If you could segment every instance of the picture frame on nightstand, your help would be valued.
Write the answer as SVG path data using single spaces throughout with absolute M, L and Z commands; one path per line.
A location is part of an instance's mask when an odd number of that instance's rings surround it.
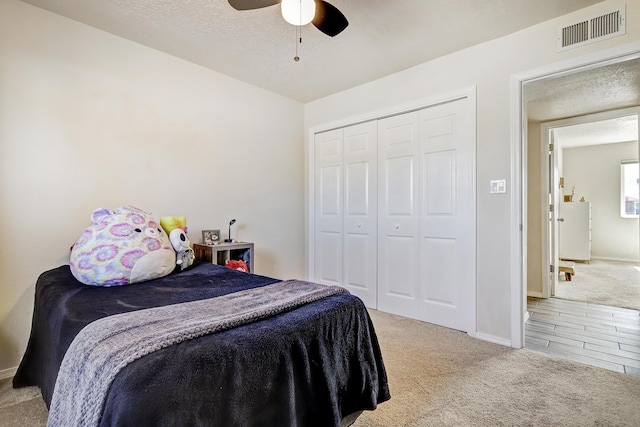
M 202 239 L 204 244 L 207 245 L 212 245 L 216 244 L 221 241 L 220 240 L 220 231 L 219 229 L 217 229 L 212 230 L 202 230 Z

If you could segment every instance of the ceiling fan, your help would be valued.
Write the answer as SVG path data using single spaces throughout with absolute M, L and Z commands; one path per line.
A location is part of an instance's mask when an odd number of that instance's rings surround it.
M 334 6 L 323 0 L 228 0 L 229 4 L 237 10 L 251 10 L 275 5 L 281 3 L 283 17 L 291 24 L 299 26 L 311 23 L 322 32 L 327 35 L 333 37 L 340 33 L 348 26 L 348 22 L 345 16 Z

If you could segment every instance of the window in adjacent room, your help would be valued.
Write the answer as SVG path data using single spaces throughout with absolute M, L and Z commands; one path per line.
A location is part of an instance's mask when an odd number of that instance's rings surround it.
M 638 161 L 623 161 L 621 165 L 621 216 L 624 218 L 638 218 L 640 211 L 640 171 Z

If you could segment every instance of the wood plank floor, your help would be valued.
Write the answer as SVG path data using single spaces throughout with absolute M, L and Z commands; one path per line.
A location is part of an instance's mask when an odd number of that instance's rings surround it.
M 528 298 L 529 318 L 525 324 L 525 348 L 550 354 L 567 359 L 623 373 L 640 376 L 640 311 L 558 299 L 554 298 L 546 299 Z

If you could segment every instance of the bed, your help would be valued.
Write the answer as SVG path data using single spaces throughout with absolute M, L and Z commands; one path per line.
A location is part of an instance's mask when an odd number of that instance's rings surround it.
M 284 281 L 206 263 L 197 263 L 191 269 L 134 285 L 108 288 L 82 285 L 72 276 L 68 264 L 43 273 L 37 280 L 31 333 L 25 354 L 13 380 L 14 387 L 38 386 L 49 410 L 49 425 L 67 425 L 69 419 L 57 418 L 64 408 L 76 409 L 84 404 L 98 406 L 94 425 L 82 411 L 82 425 L 119 426 L 165 425 L 170 426 L 337 426 L 350 424 L 363 410 L 372 410 L 390 397 L 386 374 L 375 331 L 362 301 L 344 290 L 334 289 L 328 294 L 301 298 L 302 304 L 279 304 L 284 307 L 274 311 L 272 304 L 280 300 L 285 285 L 312 286 L 308 282 Z M 117 368 L 119 354 L 103 356 L 105 365 L 95 369 L 90 361 L 87 367 L 79 365 L 103 342 L 110 351 L 116 346 L 85 331 L 103 332 L 108 322 L 129 325 L 129 317 L 150 318 L 151 314 L 163 319 L 190 317 L 200 319 L 219 316 L 222 321 L 198 334 L 186 333 L 187 337 L 157 346 L 155 333 L 172 328 L 153 321 L 155 329 L 138 344 L 125 341 L 122 353 L 129 360 Z M 259 291 L 270 308 L 258 316 L 250 306 L 249 316 L 231 321 L 221 308 L 238 305 L 234 297 L 251 299 Z M 76 389 L 83 381 L 91 384 L 84 391 Z M 103 394 L 96 394 L 97 384 L 105 384 Z M 200 315 L 206 304 L 210 313 Z M 137 335 L 126 329 L 124 336 Z M 137 354 L 136 345 L 146 351 Z M 104 370 L 111 373 L 101 380 Z M 116 333 L 106 332 L 110 340 Z M 314 287 L 314 292 L 329 292 Z

